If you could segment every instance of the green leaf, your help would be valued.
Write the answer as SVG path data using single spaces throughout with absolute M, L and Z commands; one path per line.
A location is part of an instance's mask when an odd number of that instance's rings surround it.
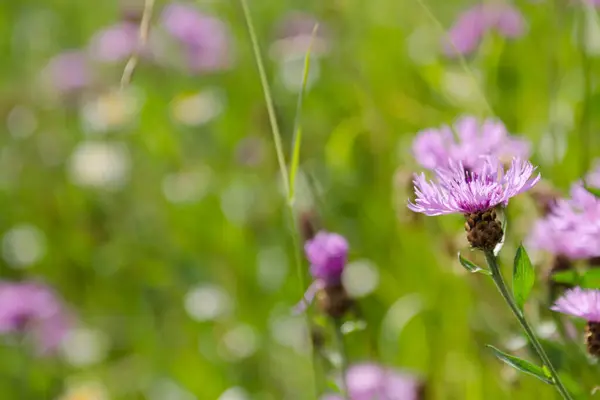
M 549 374 L 547 368 L 537 366 L 533 364 L 528 361 L 522 359 L 505 353 L 491 345 L 486 346 L 493 350 L 496 357 L 505 363 L 516 369 L 520 371 L 531 375 L 541 380 L 546 383 L 550 384 L 554 384 L 552 378 Z
M 600 189 L 598 188 L 593 187 L 589 186 L 586 184 L 585 186 L 586 190 L 595 196 L 595 197 L 600 198 Z
M 459 251 L 458 256 L 458 258 L 461 265 L 468 271 L 472 273 L 481 273 L 487 275 L 491 275 L 491 273 L 486 269 L 480 267 L 468 260 L 463 257 L 462 256 Z
M 558 283 L 568 284 L 573 285 L 579 285 L 580 280 L 580 276 L 576 270 L 567 270 L 558 272 L 552 274 L 552 280 Z
M 535 279 L 535 273 L 529 257 L 524 247 L 520 245 L 517 251 L 514 262 L 513 283 L 513 294 L 518 307 L 522 309 L 533 287 Z
M 579 286 L 586 288 L 596 289 L 600 287 L 600 268 L 592 268 L 588 270 L 580 277 Z

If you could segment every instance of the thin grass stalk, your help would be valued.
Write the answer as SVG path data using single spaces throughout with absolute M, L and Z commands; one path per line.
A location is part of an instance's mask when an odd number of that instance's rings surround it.
M 299 298 L 303 299 L 306 288 L 306 279 L 302 264 L 300 242 L 295 213 L 293 206 L 293 189 L 290 183 L 289 177 L 290 177 L 284 154 L 281 135 L 275 112 L 274 104 L 263 61 L 260 48 L 248 4 L 246 0 L 239 0 L 245 19 L 261 83 L 269 117 L 275 149 L 279 167 L 280 173 L 287 199 L 286 203 L 291 224 L 296 268 L 299 284 Z M 315 365 L 315 353 L 312 342 L 309 341 L 310 352 L 312 356 L 311 361 L 311 368 L 313 376 L 313 385 L 315 398 L 319 397 L 319 389 L 316 384 L 317 380 Z M 307 332 L 310 336 L 311 324 L 311 318 L 310 311 L 304 312 Z

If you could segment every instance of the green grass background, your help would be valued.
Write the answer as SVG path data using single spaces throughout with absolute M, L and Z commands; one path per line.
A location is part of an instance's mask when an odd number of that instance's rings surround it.
M 146 399 L 154 383 L 168 378 L 200 399 L 217 399 L 230 387 L 243 387 L 252 400 L 312 399 L 311 358 L 279 343 L 273 336 L 273 319 L 284 316 L 300 297 L 292 235 L 261 88 L 241 8 L 237 1 L 196 2 L 197 6 L 224 19 L 232 30 L 235 66 L 226 72 L 196 76 L 141 63 L 131 84 L 145 97 L 135 123 L 99 138 L 126 142 L 133 158 L 130 183 L 113 194 L 72 185 L 65 168 L 69 154 L 85 136 L 78 109 L 40 100 L 37 75 L 50 57 L 64 49 L 84 47 L 94 32 L 119 20 L 117 1 L 22 0 L 0 2 L 0 118 L 3 122 L 14 107 L 21 104 L 34 111 L 38 124 L 32 136 L 17 140 L 0 124 L 1 179 L 5 183 L 0 191 L 0 233 L 21 222 L 35 225 L 45 233 L 46 255 L 28 270 L 15 270 L 0 259 L 0 271 L 7 280 L 41 276 L 55 287 L 74 308 L 82 325 L 104 332 L 110 340 L 105 356 L 97 363 L 78 368 L 59 359 L 36 359 L 9 345 L 0 348 L 0 392 L 3 399 L 56 398 L 73 379 L 102 381 L 114 399 Z M 410 154 L 410 142 L 418 130 L 450 122 L 460 114 L 490 115 L 477 87 L 509 129 L 530 139 L 542 175 L 563 191 L 587 170 L 598 153 L 599 106 L 597 54 L 583 51 L 580 29 L 586 27 L 588 42 L 600 41 L 593 13 L 564 1 L 514 2 L 527 19 L 527 34 L 509 43 L 492 33 L 477 52 L 466 60 L 472 72 L 440 54 L 441 31 L 416 0 L 249 1 L 265 60 L 289 161 L 297 94 L 285 88 L 280 78 L 280 66 L 266 55 L 279 20 L 291 9 L 314 14 L 330 35 L 331 51 L 312 60 L 320 75 L 307 92 L 303 103 L 300 166 L 304 197 L 310 187 L 313 209 L 318 212 L 322 226 L 345 235 L 351 243 L 351 260 L 368 259 L 377 266 L 381 281 L 373 293 L 358 301 L 368 328 L 346 334 L 350 361 L 373 360 L 413 371 L 427 381 L 428 399 L 557 399 L 551 387 L 531 377 L 516 374 L 496 360 L 484 344 L 502 347 L 520 331 L 488 279 L 462 271 L 455 258 L 459 249 L 476 261 L 484 261 L 468 251 L 460 216 L 411 219 L 405 207 L 409 175 L 418 168 Z M 226 105 L 221 115 L 202 127 L 187 128 L 170 118 L 170 103 L 176 96 L 215 87 L 223 90 Z M 219 285 L 231 296 L 233 312 L 212 322 L 195 322 L 183 308 L 186 292 L 203 282 Z M 212 172 L 207 194 L 198 202 L 182 205 L 168 202 L 160 187 L 165 174 L 206 167 Z M 581 398 L 591 398 L 590 391 L 598 381 L 597 368 L 553 339 L 550 351 L 572 385 L 582 387 Z M 501 258 L 508 274 L 514 252 L 536 215 L 532 200 L 524 196 L 511 203 L 509 236 Z M 250 325 L 257 335 L 256 351 L 244 359 L 223 357 L 223 335 L 240 324 Z M 271 248 L 282 249 L 285 257 L 271 268 L 286 268 L 284 284 L 270 291 L 259 284 L 258 255 Z M 546 265 L 540 261 L 535 299 L 526 308 L 535 324 L 550 319 L 542 274 Z M 424 0 L 445 28 L 471 1 Z M 249 136 L 259 138 L 264 156 L 256 166 L 241 165 L 236 158 L 239 141 Z M 233 191 L 244 218 L 231 221 L 223 211 L 223 198 Z M 54 143 L 60 162 L 46 165 L 38 150 L 41 141 Z M 124 65 L 103 68 L 105 88 L 117 86 Z M 387 330 L 382 322 L 393 305 L 400 310 L 396 330 Z M 166 2 L 158 0 L 154 20 Z M 525 348 L 518 354 L 535 361 Z

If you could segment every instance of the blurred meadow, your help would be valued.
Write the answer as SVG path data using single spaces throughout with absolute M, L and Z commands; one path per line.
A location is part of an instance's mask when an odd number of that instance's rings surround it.
M 40 354 L 29 335 L 3 334 L 0 349 L 0 399 L 131 400 L 249 400 L 314 399 L 316 393 L 334 392 L 340 356 L 331 323 L 313 306 L 307 314 L 319 337 L 310 344 L 305 316 L 292 313 L 310 281 L 308 263 L 300 252 L 307 224 L 345 235 L 351 247 L 342 282 L 359 307 L 344 322 L 345 351 L 350 364 L 371 361 L 412 373 L 425 384 L 425 399 L 558 399 L 553 388 L 498 361 L 486 344 L 537 362 L 491 281 L 463 270 L 456 256 L 458 252 L 481 264 L 484 258 L 468 249 L 461 215 L 431 218 L 409 212 L 412 174 L 422 170 L 410 152 L 416 132 L 452 123 L 461 116 L 498 117 L 511 133 L 532 141 L 532 157 L 548 186 L 565 195 L 571 183 L 585 175 L 600 154 L 599 21 L 594 4 L 576 0 L 511 1 L 522 16 L 522 32 L 512 38 L 491 29 L 471 53 L 461 58 L 444 49 L 445 31 L 477 1 L 412 0 L 248 1 L 275 107 L 286 165 L 290 170 L 305 57 L 310 47 L 310 66 L 299 121 L 302 131 L 291 211 L 279 167 L 268 113 L 241 3 L 237 1 L 199 0 L 179 3 L 155 0 L 145 47 L 138 46 L 144 0 L 86 2 L 71 0 L 22 0 L 0 2 L 0 206 L 0 273 L 6 282 L 36 281 L 50 287 L 68 311 L 69 330 L 50 354 Z M 550 354 L 577 398 L 593 398 L 592 389 L 599 384 L 597 364 L 590 365 L 580 349 L 565 351 L 549 308 L 546 280 L 551 261 L 547 254 L 530 250 L 538 278 L 526 310 Z M 510 202 L 507 238 L 499 259 L 508 273 L 516 250 L 539 213 L 533 195 L 525 194 Z M 133 53 L 139 60 L 129 82 L 121 82 L 124 68 Z

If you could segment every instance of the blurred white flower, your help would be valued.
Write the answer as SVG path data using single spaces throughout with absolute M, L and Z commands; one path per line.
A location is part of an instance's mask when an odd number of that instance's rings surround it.
M 91 365 L 102 361 L 106 355 L 108 344 L 108 338 L 103 332 L 90 329 L 81 328 L 70 330 L 66 338 L 62 343 L 62 352 L 67 362 L 76 367 L 81 367 Z
M 233 305 L 230 297 L 223 289 L 218 286 L 210 284 L 205 284 L 194 288 L 187 293 L 184 302 L 187 313 L 194 319 L 198 321 L 204 321 L 216 319 L 231 312 Z
M 245 324 L 240 324 L 227 331 L 222 337 L 222 351 L 221 351 L 223 358 L 233 361 L 249 357 L 255 353 L 258 347 L 259 341 L 258 335 L 252 326 Z
M 26 138 L 32 135 L 36 129 L 38 125 L 37 117 L 36 116 L 31 109 L 24 106 L 16 106 L 8 113 L 6 124 L 9 131 L 13 138 L 18 139 Z
M 304 319 L 302 316 L 281 315 L 273 317 L 270 322 L 270 334 L 280 345 L 294 349 L 297 353 L 306 353 L 309 348 L 309 338 Z
M 351 297 L 362 297 L 367 295 L 374 291 L 377 287 L 379 282 L 379 273 L 375 264 L 368 260 L 358 260 L 347 264 L 343 271 L 342 280 L 344 286 Z
M 217 89 L 210 88 L 197 93 L 183 95 L 176 98 L 172 101 L 171 108 L 172 118 L 179 123 L 191 126 L 197 126 L 205 124 L 209 122 L 221 114 L 224 108 L 224 95 Z
M 162 185 L 163 192 L 167 200 L 173 203 L 192 203 L 197 202 L 203 198 L 207 193 L 210 185 L 213 172 L 207 165 L 197 170 L 176 173 L 167 175 L 163 180 Z
M 253 187 L 247 180 L 246 182 L 240 179 L 230 184 L 221 194 L 221 208 L 225 216 L 229 221 L 240 225 L 246 223 L 254 209 L 256 201 L 256 194 Z
M 249 400 L 250 398 L 248 394 L 243 388 L 239 387 L 231 387 L 221 394 L 217 400 Z
M 121 128 L 131 123 L 141 108 L 143 101 L 141 92 L 137 89 L 131 87 L 125 90 L 113 90 L 103 94 L 92 100 L 85 103 L 82 109 L 82 119 L 86 132 L 92 134 L 103 133 L 107 131 Z
M 68 383 L 64 394 L 60 396 L 58 400 L 107 400 L 109 399 L 106 387 L 100 381 L 90 381 L 86 382 Z
M 280 60 L 279 69 L 280 78 L 285 88 L 294 93 L 299 93 L 302 88 L 303 75 L 305 60 L 305 56 L 291 54 Z M 311 59 L 310 67 L 306 82 L 306 90 L 309 90 L 318 79 L 320 75 L 319 59 Z
M 288 260 L 285 251 L 280 247 L 268 247 L 270 248 L 261 249 L 257 256 L 257 265 L 258 269 L 257 274 L 258 283 L 264 290 L 271 291 L 275 291 L 279 289 L 284 282 L 288 272 Z
M 124 143 L 116 142 L 84 141 L 78 145 L 71 157 L 69 164 L 69 172 L 71 180 L 76 184 L 81 186 L 99 188 L 109 190 L 117 189 L 125 185 L 129 178 L 130 166 L 130 155 L 128 149 Z
M 22 268 L 30 266 L 40 260 L 45 253 L 46 242 L 44 233 L 35 226 L 28 224 L 21 224 L 13 227 L 4 234 L 2 241 L 2 254 L 5 261 L 12 266 L 16 268 Z
M 171 380 L 167 379 L 162 379 L 153 383 L 150 388 L 148 392 L 148 400 L 196 400 L 197 398 L 191 393 L 183 388 L 175 382 Z

